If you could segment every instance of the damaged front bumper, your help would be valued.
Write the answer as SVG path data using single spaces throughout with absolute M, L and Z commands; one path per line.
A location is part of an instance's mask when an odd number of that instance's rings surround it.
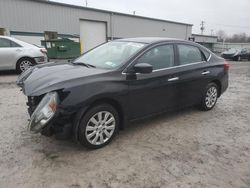
M 72 127 L 72 112 L 68 112 L 63 109 L 61 105 L 61 101 L 64 98 L 59 96 L 66 96 L 61 94 L 61 90 L 57 88 L 49 88 L 49 83 L 47 88 L 40 90 L 36 92 L 37 87 L 30 87 L 30 85 L 34 83 L 29 79 L 32 74 L 40 69 L 44 65 L 38 65 L 28 69 L 19 76 L 16 82 L 17 85 L 21 87 L 22 92 L 26 95 L 28 99 L 27 104 L 30 117 L 30 121 L 28 125 L 28 130 L 33 133 L 40 133 L 46 136 L 50 136 L 53 134 L 57 134 L 63 132 L 65 129 L 70 130 L 70 127 Z

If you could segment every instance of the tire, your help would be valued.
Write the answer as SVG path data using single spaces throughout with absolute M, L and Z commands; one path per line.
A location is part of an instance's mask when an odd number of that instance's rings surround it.
M 80 121 L 77 134 L 78 134 L 78 140 L 80 144 L 88 148 L 93 149 L 97 149 L 103 147 L 109 143 L 111 142 L 117 131 L 119 126 L 119 116 L 115 108 L 112 106 L 108 104 L 100 104 L 93 107 L 84 114 Z M 106 121 L 105 123 L 105 119 L 106 117 Z
M 20 73 L 24 72 L 26 70 L 32 66 L 36 65 L 35 64 L 34 60 L 30 58 L 22 58 L 18 60 L 16 67 L 17 72 Z
M 217 84 L 213 83 L 209 83 L 206 87 L 203 94 L 201 104 L 201 110 L 206 111 L 208 111 L 212 109 L 216 104 L 218 97 L 219 92 Z

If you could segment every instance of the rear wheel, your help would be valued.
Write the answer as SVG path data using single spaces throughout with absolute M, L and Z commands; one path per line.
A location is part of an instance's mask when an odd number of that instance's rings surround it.
M 203 94 L 201 105 L 201 109 L 205 111 L 211 110 L 216 104 L 218 96 L 218 86 L 214 83 L 209 83 L 206 88 Z
M 108 104 L 101 104 L 93 107 L 82 117 L 79 125 L 78 134 L 79 142 L 87 148 L 96 149 L 100 148 L 108 144 L 113 138 L 119 126 L 119 117 L 117 112 L 114 107 Z
M 32 66 L 35 65 L 34 61 L 30 58 L 20 58 L 22 59 L 18 60 L 17 64 L 16 69 L 18 73 L 22 73 L 23 72 Z

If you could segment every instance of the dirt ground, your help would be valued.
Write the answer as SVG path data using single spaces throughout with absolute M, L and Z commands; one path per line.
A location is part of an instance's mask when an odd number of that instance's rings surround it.
M 59 140 L 29 133 L 26 129 L 28 121 L 28 116 L 25 103 L 26 99 L 14 82 L 17 76 L 10 72 L 0 76 L 0 187 L 6 188 L 23 187 L 32 188 L 36 187 L 57 188 L 88 188 L 105 187 L 109 188 L 154 187 L 216 187 L 233 188 L 240 187 L 250 188 L 250 62 L 230 62 L 230 86 L 226 93 L 219 99 L 217 105 L 212 111 L 202 112 L 195 108 L 186 109 L 179 112 L 164 114 L 151 119 L 141 121 L 131 124 L 125 131 L 120 131 L 111 144 L 99 150 L 88 150 L 77 145 L 72 140 Z

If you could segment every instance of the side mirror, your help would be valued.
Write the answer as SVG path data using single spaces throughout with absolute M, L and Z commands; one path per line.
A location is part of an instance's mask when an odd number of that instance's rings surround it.
M 137 73 L 142 73 L 143 74 L 150 73 L 154 70 L 153 69 L 152 65 L 151 65 L 147 63 L 138 63 L 140 64 L 136 64 L 133 68 L 136 74 Z

